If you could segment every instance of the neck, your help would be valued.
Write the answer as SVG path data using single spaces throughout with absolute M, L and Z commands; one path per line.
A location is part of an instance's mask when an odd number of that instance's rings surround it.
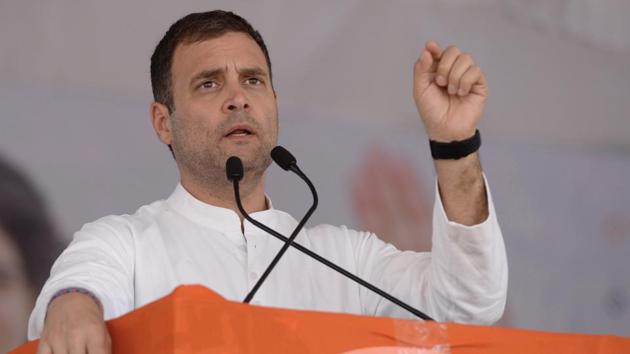
M 203 202 L 214 206 L 231 209 L 237 213 L 242 221 L 243 216 L 237 206 L 235 199 L 233 185 L 229 180 L 202 183 L 183 173 L 181 175 L 181 184 L 189 193 L 199 200 Z M 268 209 L 264 192 L 264 173 L 260 176 L 244 177 L 239 184 L 240 195 L 243 206 L 247 213 L 251 213 Z

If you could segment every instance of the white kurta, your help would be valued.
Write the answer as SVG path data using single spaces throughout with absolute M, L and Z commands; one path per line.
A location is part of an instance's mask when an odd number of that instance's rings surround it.
M 170 197 L 142 207 L 133 215 L 108 216 L 86 225 L 74 235 L 73 241 L 53 265 L 50 277 L 42 289 L 30 318 L 28 332 L 29 339 L 39 338 L 42 330 L 47 305 L 55 291 L 70 287 L 82 287 L 96 295 L 103 303 L 105 319 L 115 318 L 166 295 L 180 284 L 202 284 L 231 300 L 242 301 L 284 243 L 246 221 L 242 233 L 240 218 L 234 211 L 199 202 L 179 184 Z M 431 253 L 402 252 L 380 240 L 372 233 L 355 231 L 342 226 L 321 225 L 301 231 L 295 241 L 437 319 L 462 322 L 491 323 L 500 317 L 504 309 L 507 289 L 507 264 L 504 244 L 487 184 L 490 215 L 482 224 L 470 227 L 448 221 L 438 196 L 433 215 L 433 248 Z M 413 318 L 406 311 L 319 263 L 293 248 L 289 248 L 257 293 L 251 303 L 267 306 Z M 299 222 L 287 213 L 271 208 L 250 216 L 288 237 Z

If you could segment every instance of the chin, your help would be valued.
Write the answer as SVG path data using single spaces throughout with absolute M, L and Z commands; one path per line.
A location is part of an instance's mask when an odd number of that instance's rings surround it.
M 270 158 L 271 148 L 267 148 L 256 144 L 255 146 L 251 144 L 237 144 L 229 147 L 226 151 L 226 159 L 232 156 L 237 156 L 243 161 L 244 165 L 247 160 L 252 162 L 256 160 Z
M 255 156 L 251 158 L 247 159 L 241 158 L 242 160 L 245 171 L 249 171 L 253 172 L 256 171 L 262 173 L 268 168 L 272 161 L 270 155 L 264 155 L 260 156 Z

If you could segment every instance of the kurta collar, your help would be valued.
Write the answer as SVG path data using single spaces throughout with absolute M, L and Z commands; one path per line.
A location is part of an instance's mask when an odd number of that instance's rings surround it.
M 179 183 L 167 201 L 171 208 L 195 222 L 212 228 L 223 233 L 235 233 L 242 234 L 241 223 L 239 216 L 236 212 L 231 209 L 219 207 L 206 203 L 196 198 L 191 194 Z M 268 208 L 267 210 L 249 214 L 252 216 L 264 217 L 268 214 L 274 213 L 273 205 L 269 197 L 265 195 Z

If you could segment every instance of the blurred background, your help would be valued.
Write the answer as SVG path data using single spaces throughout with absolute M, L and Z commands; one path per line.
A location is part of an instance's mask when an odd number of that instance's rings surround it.
M 274 84 L 279 97 L 281 133 L 280 142 L 295 154 L 320 191 L 320 207 L 309 224 L 330 223 L 371 230 L 403 249 L 430 250 L 430 214 L 435 191 L 434 174 L 427 141 L 411 95 L 413 64 L 428 38 L 473 54 L 490 81 L 490 95 L 482 125 L 482 158 L 507 246 L 510 271 L 508 306 L 500 325 L 554 331 L 630 335 L 630 46 L 630 2 L 619 0 L 584 0 L 364 1 L 212 1 L 0 1 L 0 154 L 39 187 L 61 241 L 66 244 L 81 225 L 108 214 L 133 213 L 140 205 L 169 196 L 177 182 L 177 171 L 167 148 L 159 143 L 150 125 L 148 106 L 152 99 L 149 74 L 149 56 L 171 23 L 188 13 L 219 8 L 238 12 L 262 33 L 269 48 L 274 70 Z M 300 217 L 311 203 L 308 189 L 295 178 L 272 165 L 267 188 L 275 206 Z M 31 255 L 17 252 L 18 265 Z

